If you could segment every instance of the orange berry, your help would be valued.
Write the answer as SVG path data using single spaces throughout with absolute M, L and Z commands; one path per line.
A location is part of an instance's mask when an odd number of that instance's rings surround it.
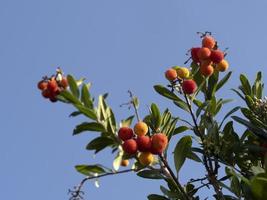
M 168 139 L 166 135 L 162 133 L 156 133 L 158 134 L 154 134 L 151 139 L 151 152 L 154 154 L 161 154 L 166 148 L 168 144 Z
M 125 141 L 132 138 L 134 134 L 132 129 L 128 127 L 121 127 L 118 132 L 118 135 L 121 140 Z
M 150 150 L 151 146 L 151 140 L 149 136 L 138 136 L 136 140 L 138 148 L 139 151 L 141 152 L 145 152 Z
M 129 164 L 129 160 L 125 159 L 126 160 L 122 160 L 120 165 L 124 167 L 127 167 Z
M 216 64 L 220 63 L 224 58 L 224 53 L 220 50 L 215 50 L 211 51 L 210 57 L 211 61 L 212 61 Z
M 146 123 L 141 121 L 139 121 L 139 122 L 135 124 L 134 129 L 134 133 L 138 136 L 146 135 L 148 131 L 148 127 Z
M 136 153 L 137 151 L 137 144 L 135 140 L 133 139 L 128 139 L 130 140 L 126 140 L 123 144 L 122 147 L 124 151 L 125 153 L 126 151 L 126 153 L 131 155 Z
M 219 63 L 216 65 L 216 69 L 221 72 L 223 72 L 227 70 L 229 66 L 228 62 L 224 59 L 225 60 L 223 60 Z
M 199 59 L 202 60 L 208 59 L 210 57 L 211 53 L 210 49 L 206 47 L 201 47 L 203 48 L 200 48 L 197 54 Z
M 43 80 L 41 81 L 39 81 L 38 84 L 38 89 L 43 90 L 45 90 L 47 87 L 47 82 Z
M 154 157 L 152 153 L 148 152 L 142 152 L 138 157 L 139 162 L 144 166 L 147 166 L 151 164 L 152 162 L 153 164 L 154 158 Z
M 205 47 L 210 48 L 208 49 L 213 49 L 216 43 L 215 39 L 211 36 L 205 36 L 202 40 L 202 46 Z
M 203 76 L 207 77 L 212 75 L 214 71 L 214 69 L 212 65 L 202 65 L 204 66 L 200 66 L 200 71 Z
M 177 73 L 175 69 L 169 68 L 171 69 L 168 69 L 165 73 L 165 77 L 170 81 L 175 81 L 173 80 L 177 79 Z
M 184 80 L 182 84 L 182 88 L 185 94 L 192 94 L 197 90 L 197 86 L 196 82 L 192 79 L 188 79 L 190 80 Z

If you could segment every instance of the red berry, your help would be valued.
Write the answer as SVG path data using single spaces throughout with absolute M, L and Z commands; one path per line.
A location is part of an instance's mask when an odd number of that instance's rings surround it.
M 157 133 L 159 134 L 154 134 L 151 139 L 151 153 L 156 154 L 161 154 L 166 148 L 168 144 L 168 139 L 166 135 L 162 133 Z
M 134 134 L 132 129 L 128 127 L 121 127 L 118 132 L 118 135 L 121 140 L 125 141 L 132 138 Z
M 122 147 L 124 151 L 125 153 L 126 151 L 126 153 L 131 155 L 136 153 L 137 151 L 137 144 L 135 140 L 133 139 L 128 139 L 130 140 L 126 140 L 123 144 Z
M 42 91 L 42 96 L 45 98 L 49 98 L 50 96 L 50 91 L 47 89 L 46 89 Z
M 43 80 L 41 81 L 39 81 L 38 84 L 38 89 L 43 90 L 45 90 L 47 87 L 47 82 Z
M 138 136 L 136 142 L 137 142 L 138 150 L 141 152 L 146 152 L 150 150 L 151 146 L 151 140 L 149 136 Z
M 66 77 L 62 77 L 62 79 L 60 83 L 63 88 L 66 89 L 68 86 L 68 81 Z
M 195 81 L 191 79 L 187 80 L 184 80 L 182 84 L 182 88 L 185 94 L 192 94 L 196 91 L 197 87 L 197 85 Z
M 195 47 L 191 49 L 191 57 L 193 61 L 197 63 L 200 62 L 198 55 L 198 51 L 200 50 L 200 47 Z
M 216 64 L 220 63 L 224 58 L 224 53 L 220 50 L 215 50 L 211 51 L 211 53 L 210 57 L 211 61 L 212 61 Z
M 58 85 L 55 79 L 51 79 L 48 83 L 47 88 L 52 92 L 56 92 L 58 89 Z

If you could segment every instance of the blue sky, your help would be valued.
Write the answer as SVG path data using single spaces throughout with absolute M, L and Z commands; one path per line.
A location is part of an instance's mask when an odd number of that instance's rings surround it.
M 229 89 L 239 86 L 238 77 L 240 73 L 246 73 L 251 80 L 259 70 L 263 71 L 265 83 L 267 62 L 266 55 L 267 38 L 266 19 L 266 10 L 267 2 L 263 0 L 256 1 L 240 0 L 217 1 L 209 0 L 196 1 L 192 0 L 94 0 L 48 0 L 44 1 L 36 0 L 1 0 L 0 5 L 0 43 L 1 93 L 0 106 L 1 110 L 0 141 L 0 194 L 1 198 L 14 200 L 29 199 L 45 200 L 50 199 L 68 199 L 67 190 L 78 183 L 83 178 L 74 169 L 75 164 L 102 162 L 110 167 L 113 156 L 107 151 L 95 157 L 83 147 L 97 134 L 87 133 L 73 138 L 72 131 L 75 125 L 83 120 L 82 118 L 72 119 L 67 116 L 74 109 L 64 104 L 51 104 L 44 100 L 36 88 L 36 83 L 44 75 L 53 73 L 59 65 L 64 71 L 77 77 L 85 77 L 93 83 L 92 92 L 95 96 L 106 92 L 110 92 L 109 101 L 119 120 L 131 114 L 127 109 L 118 107 L 122 103 L 128 101 L 127 89 L 131 89 L 141 100 L 141 114 L 145 114 L 148 105 L 152 102 L 160 104 L 161 110 L 172 105 L 159 96 L 152 89 L 153 85 L 159 83 L 166 84 L 163 73 L 169 66 L 182 64 L 187 58 L 184 53 L 193 46 L 199 45 L 200 41 L 195 32 L 210 30 L 221 44 L 222 48 L 229 47 L 229 57 L 230 69 L 235 73 L 221 95 L 228 98 L 236 97 Z M 100 182 L 101 187 L 97 190 L 91 182 L 85 186 L 86 199 L 145 199 L 147 194 L 160 192 L 159 188 L 160 182 L 141 179 L 133 175 L 119 175 L 121 176 L 103 178 Z M 184 178 L 201 177 L 194 164 L 188 164 L 182 171 Z M 178 110 L 173 110 L 175 115 L 184 115 Z

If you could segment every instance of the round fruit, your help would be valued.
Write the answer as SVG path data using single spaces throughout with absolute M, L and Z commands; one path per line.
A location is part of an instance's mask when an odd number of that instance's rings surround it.
M 58 85 L 55 79 L 51 79 L 48 83 L 47 88 L 52 92 L 54 92 L 58 90 Z
M 141 121 L 139 121 L 136 125 L 135 123 L 134 129 L 134 133 L 138 136 L 146 135 L 148 131 L 148 127 L 146 123 Z
M 125 159 L 126 160 L 122 160 L 120 165 L 124 167 L 128 166 L 129 164 L 129 160 Z
M 68 81 L 66 77 L 62 77 L 62 79 L 60 83 L 63 88 L 66 89 L 68 86 Z
M 211 53 L 210 49 L 206 47 L 201 47 L 203 48 L 200 48 L 197 54 L 199 59 L 202 60 L 208 59 L 210 57 Z
M 39 81 L 38 84 L 38 88 L 41 90 L 45 90 L 47 87 L 47 82 L 43 80 L 41 81 Z
M 125 152 L 127 152 L 125 153 L 132 155 L 130 154 L 135 154 L 137 151 L 137 144 L 135 140 L 133 139 L 128 139 L 130 140 L 126 140 L 123 144 L 122 147 L 124 151 Z
M 151 146 L 151 140 L 149 136 L 138 136 L 136 140 L 138 148 L 139 151 L 142 152 L 146 152 L 150 150 Z
M 161 154 L 166 148 L 168 144 L 168 139 L 166 135 L 162 133 L 157 133 L 159 134 L 154 134 L 151 139 L 151 153 L 156 154 Z
M 216 43 L 215 39 L 211 36 L 205 36 L 202 40 L 202 46 L 205 47 L 209 48 L 210 49 L 214 48 L 214 47 Z
M 228 62 L 224 59 L 219 63 L 217 64 L 216 69 L 221 72 L 223 72 L 227 70 L 229 66 Z
M 190 80 L 184 80 L 182 84 L 182 88 L 185 94 L 192 94 L 197 90 L 197 86 L 196 82 L 192 79 L 188 79 Z
M 191 72 L 187 69 L 189 68 L 184 67 L 180 67 L 182 68 L 177 69 L 177 74 L 179 78 L 184 79 L 189 77 L 190 73 Z
M 50 91 L 47 89 L 46 89 L 42 91 L 42 96 L 45 98 L 49 98 L 50 96 Z
M 195 47 L 191 49 L 191 57 L 193 61 L 197 63 L 200 62 L 198 55 L 198 51 L 200 50 L 200 47 Z
M 172 69 L 168 69 L 165 73 L 165 77 L 170 81 L 174 81 L 177 77 L 177 73 L 175 69 L 171 68 Z
M 212 65 L 202 65 L 204 66 L 200 66 L 200 71 L 203 76 L 207 77 L 212 75 L 214 71 L 214 69 Z
M 133 138 L 133 136 L 134 134 L 132 129 L 128 127 L 121 127 L 118 132 L 118 135 L 121 140 L 125 141 L 129 139 Z
M 211 61 L 212 61 L 216 64 L 220 63 L 224 58 L 224 53 L 220 50 L 215 50 L 211 51 L 210 57 Z
M 151 164 L 152 162 L 153 164 L 154 158 L 154 157 L 152 153 L 148 152 L 142 152 L 138 157 L 139 162 L 144 166 L 147 166 Z

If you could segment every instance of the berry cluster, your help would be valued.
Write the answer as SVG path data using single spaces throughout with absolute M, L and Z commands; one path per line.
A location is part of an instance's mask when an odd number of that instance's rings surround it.
M 121 127 L 118 132 L 118 136 L 123 142 L 122 147 L 124 152 L 129 155 L 137 155 L 138 153 L 138 161 L 144 166 L 150 165 L 154 161 L 154 157 L 153 154 L 156 155 L 162 154 L 163 152 L 166 148 L 168 144 L 168 139 L 166 135 L 162 133 L 156 133 L 151 136 L 151 137 L 147 135 L 148 131 L 148 127 L 146 123 L 141 121 L 135 124 L 134 129 L 134 131 L 132 128 L 128 127 Z M 128 165 L 126 160 L 123 160 L 121 164 L 122 166 L 126 166 Z
M 44 98 L 48 98 L 51 102 L 56 102 L 57 100 L 56 96 L 63 90 L 65 90 L 68 86 L 68 81 L 66 77 L 64 76 L 60 70 L 57 70 L 57 71 L 56 75 L 52 75 L 50 78 L 46 77 L 45 77 L 40 81 L 38 83 L 38 88 L 42 91 L 42 95 Z
M 214 73 L 214 69 L 219 70 L 217 71 L 223 72 L 227 70 L 228 68 L 228 62 L 224 59 L 225 55 L 225 53 L 219 49 L 218 48 L 217 41 L 210 35 L 203 35 L 202 42 L 202 47 L 195 47 L 191 49 L 191 57 L 193 61 L 199 65 L 201 74 L 206 77 L 210 76 Z
M 191 49 L 191 58 L 194 63 L 198 65 L 200 73 L 205 77 L 211 76 L 216 69 L 218 72 L 223 72 L 227 70 L 229 66 L 228 62 L 224 59 L 225 55 L 224 52 L 218 49 L 217 41 L 210 35 L 204 34 L 202 37 L 202 47 L 195 47 Z M 191 72 L 188 68 L 176 66 L 169 69 L 165 72 L 165 77 L 172 83 L 180 82 L 183 92 L 186 94 L 193 94 L 197 89 L 197 84 L 192 78 Z

